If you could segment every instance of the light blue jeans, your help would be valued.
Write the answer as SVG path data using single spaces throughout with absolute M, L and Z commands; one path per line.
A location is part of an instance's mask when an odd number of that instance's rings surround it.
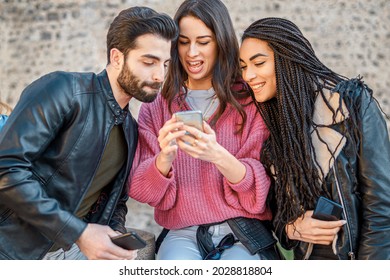
M 170 230 L 164 239 L 158 251 L 156 258 L 158 260 L 203 260 L 198 249 L 196 238 L 196 234 L 198 226 L 193 226 L 177 230 Z M 259 260 L 260 258 L 257 254 L 251 255 L 250 253 L 241 242 L 239 242 L 234 244 L 231 248 L 227 249 L 222 253 L 221 260 Z M 212 239 L 215 247 L 225 235 L 232 232 L 228 224 L 226 222 L 221 224 L 210 227 L 209 231 L 212 235 Z
M 43 260 L 87 260 L 87 257 L 80 251 L 79 247 L 75 244 L 74 243 L 70 249 L 66 251 L 62 248 L 52 252 L 47 253 L 44 257 Z

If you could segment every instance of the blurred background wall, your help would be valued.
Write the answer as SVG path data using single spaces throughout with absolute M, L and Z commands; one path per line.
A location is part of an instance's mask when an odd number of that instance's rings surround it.
M 182 0 L 93 0 L 0 0 L 0 99 L 14 106 L 24 88 L 30 83 L 44 74 L 55 70 L 100 72 L 106 66 L 106 52 L 105 37 L 110 23 L 120 10 L 134 5 L 145 5 L 173 16 Z M 223 0 L 229 10 L 239 38 L 243 31 L 250 23 L 259 18 L 277 16 L 292 20 L 300 27 L 306 37 L 311 41 L 318 56 L 330 68 L 346 76 L 354 77 L 360 74 L 373 90 L 385 112 L 390 115 L 389 93 L 390 83 L 390 0 L 299 0 L 295 1 L 283 0 Z M 157 235 L 161 228 L 154 222 L 152 207 L 129 200 L 128 226 L 145 229 Z M 132 101 L 132 110 L 136 116 L 139 104 Z

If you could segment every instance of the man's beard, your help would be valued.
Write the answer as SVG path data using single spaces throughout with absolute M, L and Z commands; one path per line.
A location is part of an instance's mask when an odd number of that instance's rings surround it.
M 145 81 L 141 83 L 139 79 L 131 72 L 126 63 L 117 80 L 119 84 L 126 94 L 133 97 L 142 102 L 149 103 L 155 100 L 157 96 L 158 92 L 161 87 L 162 83 L 157 82 L 151 83 Z M 142 89 L 145 85 L 153 89 L 154 89 L 151 94 Z

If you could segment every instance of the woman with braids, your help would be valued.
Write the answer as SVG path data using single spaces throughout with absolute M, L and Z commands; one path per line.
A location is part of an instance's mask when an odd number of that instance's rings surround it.
M 261 151 L 261 160 L 273 181 L 269 198 L 274 211 L 273 222 L 276 234 L 281 244 L 288 249 L 294 249 L 295 259 L 390 259 L 390 145 L 386 124 L 379 106 L 372 95 L 372 91 L 360 78 L 349 79 L 334 72 L 325 66 L 316 56 L 309 42 L 302 34 L 298 27 L 290 21 L 279 18 L 264 18 L 253 23 L 243 32 L 240 56 L 243 77 L 250 86 L 259 111 L 270 131 L 270 136 L 265 142 Z M 343 208 L 340 221 L 323 221 L 312 217 L 313 211 L 320 196 L 324 196 L 340 204 Z
M 155 208 L 155 218 L 158 224 L 165 228 L 157 241 L 157 259 L 184 259 L 189 260 L 212 259 L 274 259 L 279 257 L 275 247 L 276 240 L 267 226 L 271 219 L 271 212 L 266 203 L 270 181 L 260 160 L 261 145 L 269 134 L 251 98 L 247 84 L 242 80 L 239 62 L 239 46 L 227 8 L 220 0 L 187 0 L 182 3 L 174 17 L 179 27 L 179 40 L 172 45 L 171 54 L 172 58 L 162 93 L 153 103 L 142 104 L 139 115 L 139 141 L 136 155 L 140 156 L 140 161 L 134 164 L 130 185 L 130 196 L 141 202 L 148 203 Z M 176 120 L 175 113 L 189 110 L 199 110 L 203 112 L 203 132 Z M 186 131 L 195 137 L 186 135 Z

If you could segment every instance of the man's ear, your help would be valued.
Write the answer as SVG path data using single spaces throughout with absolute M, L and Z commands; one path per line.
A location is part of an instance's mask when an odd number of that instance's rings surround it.
M 115 69 L 120 70 L 122 69 L 122 67 L 124 60 L 124 55 L 121 51 L 116 48 L 112 48 L 110 51 L 110 62 Z

